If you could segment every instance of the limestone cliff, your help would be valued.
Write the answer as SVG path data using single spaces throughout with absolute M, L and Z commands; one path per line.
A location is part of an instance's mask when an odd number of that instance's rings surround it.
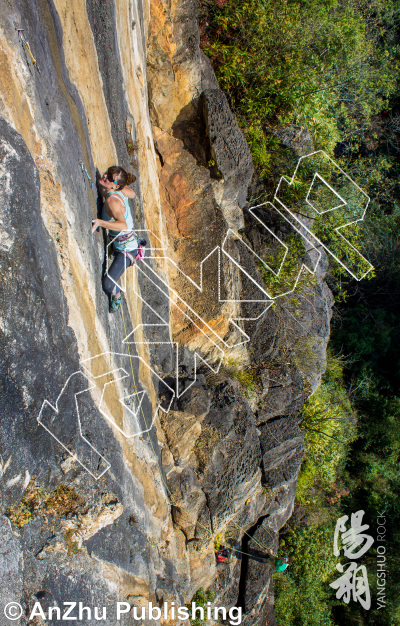
M 190 0 L 135 2 L 128 0 L 1 0 L 0 24 L 1 302 L 1 391 L 0 462 L 3 550 L 0 558 L 1 604 L 16 601 L 24 608 L 19 623 L 25 624 L 37 598 L 44 607 L 71 601 L 108 608 L 107 625 L 138 623 L 130 612 L 117 622 L 114 603 L 118 600 L 140 607 L 172 600 L 183 606 L 201 586 L 215 592 L 215 606 L 243 606 L 245 624 L 273 623 L 270 569 L 242 554 L 251 538 L 265 549 L 277 545 L 278 531 L 291 514 L 303 447 L 298 415 L 307 393 L 319 383 L 329 331 L 331 297 L 320 276 L 293 305 L 288 298 L 271 308 L 254 254 L 265 244 L 263 229 L 246 212 L 246 194 L 253 172 L 250 152 L 199 44 L 196 2 Z M 100 207 L 95 175 L 116 162 L 136 174 L 136 197 L 131 207 L 136 227 L 150 241 L 146 260 L 129 269 L 123 279 L 124 301 L 121 315 L 110 316 L 101 280 L 108 254 L 103 237 L 89 228 Z M 226 534 L 238 551 L 228 564 L 215 566 L 214 537 Z M 236 373 L 251 368 L 255 388 L 249 390 Z M 178 623 L 162 617 L 161 624 Z

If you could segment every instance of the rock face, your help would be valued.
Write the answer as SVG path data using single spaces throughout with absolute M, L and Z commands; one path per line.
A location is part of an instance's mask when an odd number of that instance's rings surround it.
M 259 226 L 242 212 L 253 169 L 248 147 L 209 64 L 199 48 L 196 1 L 133 3 L 127 0 L 32 0 L 3 2 L 0 14 L 1 316 L 1 395 L 0 456 L 2 547 L 0 559 L 1 598 L 4 605 L 16 600 L 24 609 L 19 624 L 44 623 L 40 615 L 28 618 L 39 599 L 44 611 L 70 600 L 107 609 L 107 625 L 138 623 L 131 610 L 118 619 L 116 601 L 136 610 L 173 601 L 183 607 L 201 586 L 215 592 L 214 606 L 243 606 L 247 625 L 265 617 L 273 624 L 271 573 L 256 560 L 243 562 L 241 545 L 247 531 L 264 550 L 277 546 L 278 531 L 291 514 L 303 447 L 298 415 L 307 394 L 319 384 L 329 332 L 331 297 L 320 276 L 300 294 L 298 304 L 284 297 L 272 308 L 255 257 L 266 244 Z M 101 280 L 108 256 L 102 235 L 89 229 L 101 206 L 95 185 L 96 173 L 117 162 L 136 174 L 136 197 L 130 206 L 136 227 L 150 243 L 146 260 L 128 269 L 123 278 L 124 299 L 121 315 L 110 316 Z M 218 534 L 234 548 L 230 562 L 216 566 L 213 541 Z M 161 624 L 177 623 L 173 618 L 162 618 Z M 143 624 L 161 623 L 145 617 Z M 92 623 L 85 615 L 78 623 Z
M 204 117 L 206 122 L 207 137 L 210 144 L 211 156 L 215 158 L 216 166 L 221 174 L 224 182 L 224 195 L 220 201 L 227 205 L 230 199 L 233 209 L 235 201 L 242 209 L 246 202 L 247 188 L 254 172 L 250 150 L 244 140 L 235 118 L 231 112 L 225 95 L 218 89 L 207 89 L 202 93 Z M 240 227 L 235 221 L 235 214 L 240 213 L 236 210 L 232 210 L 232 216 L 226 218 L 228 223 L 235 227 Z

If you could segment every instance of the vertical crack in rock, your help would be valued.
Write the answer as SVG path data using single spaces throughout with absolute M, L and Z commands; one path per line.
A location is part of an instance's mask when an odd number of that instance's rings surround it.
M 265 514 L 264 516 L 260 517 L 254 525 L 247 530 L 243 537 L 241 544 L 242 555 L 241 556 L 241 564 L 238 597 L 236 606 L 242 608 L 243 613 L 246 613 L 247 608 L 246 605 L 246 596 L 248 589 L 248 582 L 249 560 L 252 558 L 259 562 L 265 557 L 265 551 L 264 553 L 259 549 L 253 548 L 257 545 L 252 539 L 265 520 L 270 516 Z

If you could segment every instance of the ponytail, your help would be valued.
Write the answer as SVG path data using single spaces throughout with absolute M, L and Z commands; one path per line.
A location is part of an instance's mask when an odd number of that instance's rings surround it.
M 119 166 L 110 166 L 107 171 L 108 176 L 110 181 L 114 180 L 119 186 L 121 190 L 123 188 L 127 185 L 131 185 L 136 181 L 136 177 L 134 174 L 126 172 L 126 170 Z
M 126 179 L 126 185 L 132 185 L 136 180 L 136 176 L 133 174 L 129 172 L 127 172 Z

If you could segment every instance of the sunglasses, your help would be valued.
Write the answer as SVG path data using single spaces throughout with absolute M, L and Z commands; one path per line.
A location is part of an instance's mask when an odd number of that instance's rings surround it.
M 106 176 L 108 181 L 110 182 L 114 182 L 114 184 L 118 185 L 116 186 L 120 186 L 118 182 L 115 180 L 114 179 L 112 175 L 108 172 L 106 172 Z

